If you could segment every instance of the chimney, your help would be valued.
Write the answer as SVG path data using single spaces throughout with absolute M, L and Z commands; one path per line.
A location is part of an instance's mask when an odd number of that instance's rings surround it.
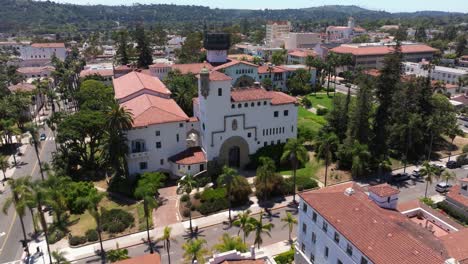
M 389 209 L 396 209 L 398 200 L 398 195 L 400 191 L 387 184 L 382 184 L 378 185 L 372 186 L 368 188 L 369 194 L 369 198 L 376 203 L 379 207 Z
M 254 87 L 256 88 L 260 88 L 261 87 L 260 82 L 256 81 L 255 83 L 254 81 Z
M 348 187 L 348 189 L 347 187 L 344 193 L 345 195 L 350 196 L 354 194 L 355 192 L 353 188 L 352 187 Z

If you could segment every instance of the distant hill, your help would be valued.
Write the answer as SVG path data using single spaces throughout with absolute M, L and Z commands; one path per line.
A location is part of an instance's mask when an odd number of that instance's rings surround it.
M 424 12 L 394 14 L 382 11 L 375 11 L 353 6 L 342 6 L 334 5 L 300 9 L 269 10 L 216 9 L 200 6 L 176 5 L 159 4 L 145 5 L 136 4 L 128 6 L 80 5 L 60 4 L 49 1 L 15 0 L 0 0 L 0 32 L 31 32 L 38 33 L 61 32 L 67 31 L 72 32 L 114 28 L 120 25 L 131 25 L 138 22 L 144 22 L 149 24 L 160 23 L 170 26 L 175 26 L 187 23 L 202 25 L 206 20 L 210 23 L 228 24 L 234 21 L 245 20 L 256 21 L 273 20 L 312 21 L 326 21 L 330 23 L 344 23 L 348 16 L 354 16 L 358 21 L 396 18 L 400 16 L 404 17 L 427 16 L 448 16 L 455 13 L 437 12 Z M 457 16 L 467 16 L 457 12 Z

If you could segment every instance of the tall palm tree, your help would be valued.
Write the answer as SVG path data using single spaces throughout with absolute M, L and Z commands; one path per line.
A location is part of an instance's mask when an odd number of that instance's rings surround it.
M 131 129 L 133 125 L 133 115 L 129 110 L 124 107 L 120 106 L 116 100 L 108 109 L 106 115 L 107 125 L 106 123 L 107 129 L 121 131 L 126 131 Z
M 195 179 L 191 174 L 188 174 L 184 176 L 178 181 L 178 186 L 177 191 L 180 195 L 180 193 L 184 193 L 188 195 L 190 195 L 193 189 L 198 188 L 198 183 Z M 193 234 L 192 218 L 191 214 L 191 210 L 189 210 L 189 226 L 191 234 Z
M 44 181 L 45 180 L 44 173 L 42 167 L 39 150 L 39 144 L 40 146 L 39 137 L 38 133 L 39 134 L 37 126 L 31 125 L 33 126 L 28 126 L 27 129 L 30 132 L 31 136 L 31 142 L 30 140 L 31 145 L 33 145 L 35 150 L 36 156 L 39 166 L 39 168 L 42 180 Z
M 99 208 L 99 204 L 105 195 L 102 193 L 93 193 L 86 198 L 87 205 L 87 209 L 90 214 L 94 219 L 96 223 L 97 228 L 95 229 L 97 230 L 100 244 L 101 251 L 100 253 L 102 257 L 105 257 L 105 251 L 103 247 L 102 238 L 102 220 L 101 222 L 102 216 L 102 207 L 100 211 Z
M 337 136 L 333 133 L 329 133 L 325 135 L 324 135 L 322 139 L 318 142 L 317 151 L 317 158 L 322 159 L 325 161 L 325 171 L 324 186 L 327 186 L 328 171 L 328 167 L 332 161 L 334 151 L 336 150 L 339 141 Z
M 425 192 L 425 199 L 427 196 L 428 186 L 433 183 L 435 177 L 436 178 L 440 174 L 440 170 L 435 166 L 431 164 L 427 161 L 425 161 L 422 166 L 420 173 L 423 176 L 425 176 L 426 185 Z
M 66 259 L 65 254 L 64 252 L 58 251 L 53 251 L 52 254 L 52 256 L 55 261 L 50 263 L 61 264 L 67 264 L 72 263 Z
M 261 157 L 260 156 L 259 161 L 261 165 L 257 168 L 256 175 L 256 181 L 263 183 L 264 187 L 263 195 L 263 199 L 266 201 L 268 197 L 268 189 L 267 187 L 270 180 L 275 174 L 276 169 L 274 161 L 271 158 L 267 157 Z
M 162 173 L 154 172 L 152 173 L 144 173 L 141 178 L 138 182 L 137 188 L 135 190 L 135 197 L 143 200 L 144 210 L 146 221 L 147 239 L 150 249 L 151 254 L 154 253 L 152 244 L 149 232 L 150 227 L 149 223 L 149 219 L 151 216 L 151 210 L 157 207 L 157 202 L 156 197 L 158 193 L 158 189 L 164 184 L 162 183 L 165 179 L 165 177 Z
M 290 212 L 286 212 L 286 216 L 281 219 L 282 222 L 285 222 L 285 224 L 283 227 L 283 228 L 287 226 L 288 227 L 289 235 L 289 241 L 292 242 L 292 238 L 291 236 L 293 229 L 294 226 L 298 223 L 297 219 L 293 217 L 293 216 Z
M 0 170 L 2 170 L 3 176 L 3 180 L 5 181 L 7 180 L 6 176 L 6 172 L 10 165 L 8 161 L 8 156 L 2 155 L 0 155 Z
M 129 259 L 128 252 L 128 250 L 126 249 L 121 249 L 117 247 L 118 248 L 111 250 L 109 250 L 106 254 L 107 259 L 112 263 L 127 259 Z
M 26 246 L 26 251 L 29 252 L 27 242 L 28 241 L 23 218 L 25 216 L 25 212 L 27 205 L 24 199 L 29 187 L 29 183 L 31 178 L 30 176 L 25 176 L 27 177 L 23 177 L 16 179 L 9 179 L 8 181 L 10 185 L 11 191 L 11 196 L 6 199 L 3 205 L 2 210 L 4 214 L 7 214 L 10 207 L 14 205 L 16 213 L 18 214 L 23 234 L 23 242 Z
M 441 175 L 441 177 L 444 181 L 445 179 L 446 184 L 447 184 L 449 180 L 453 180 L 457 178 L 456 177 L 455 173 L 451 172 L 452 171 L 445 170 Z
M 196 260 L 198 262 L 196 263 L 204 264 L 205 262 L 204 255 L 208 254 L 208 250 L 203 246 L 207 243 L 206 240 L 199 238 L 201 239 L 193 239 L 185 243 L 182 247 L 184 251 L 183 255 L 186 260 L 192 262 L 190 263 L 195 263 Z
M 243 233 L 243 242 L 245 243 L 247 237 L 253 229 L 253 221 L 256 220 L 250 216 L 251 212 L 250 210 L 246 210 L 241 213 L 238 214 L 238 218 L 233 222 L 233 225 L 239 227 L 238 233 L 237 235 L 239 236 L 241 230 Z
M 352 156 L 353 154 L 352 162 L 352 166 L 351 168 L 353 176 L 358 177 L 362 176 L 363 172 L 365 172 L 368 166 L 367 166 L 369 161 L 371 157 L 371 155 L 366 144 L 361 144 L 357 141 L 355 141 L 352 148 Z
M 229 251 L 234 250 L 238 251 L 239 252 L 247 252 L 247 246 L 239 236 L 232 236 L 228 233 L 224 233 L 220 239 L 220 243 L 214 245 L 213 249 L 220 253 Z
M 67 227 L 67 213 L 68 209 L 66 199 L 64 194 L 62 190 L 67 189 L 66 185 L 70 183 L 71 179 L 67 177 L 52 175 L 50 175 L 44 183 L 44 186 L 47 190 L 47 194 L 45 198 L 45 204 L 51 207 L 54 214 L 55 214 L 56 226 L 63 231 L 66 231 Z
M 228 198 L 229 222 L 232 222 L 231 212 L 232 206 L 232 189 L 236 184 L 236 179 L 237 173 L 234 169 L 227 166 L 224 166 L 222 170 L 222 174 L 218 177 L 217 181 L 219 185 L 225 187 L 227 191 Z
M 275 225 L 271 223 L 263 224 L 263 212 L 261 212 L 258 220 L 254 218 L 253 225 L 253 231 L 255 232 L 255 236 L 254 245 L 257 245 L 258 250 L 263 242 L 263 238 L 261 237 L 265 234 L 266 234 L 271 237 L 270 231 L 274 226 Z
M 454 139 L 457 137 L 455 136 L 464 136 L 464 134 L 463 130 L 460 129 L 458 123 L 454 123 L 448 128 L 447 129 L 447 134 L 451 140 L 451 142 L 449 154 L 448 160 L 449 162 L 452 154 L 453 146 Z
M 171 237 L 172 227 L 166 226 L 163 231 L 163 235 L 156 241 L 164 241 L 164 248 L 166 249 L 168 257 L 168 263 L 170 264 L 171 262 L 170 253 L 171 241 L 175 241 L 175 239 Z
M 296 172 L 298 165 L 306 162 L 308 158 L 308 154 L 306 149 L 303 145 L 302 142 L 297 139 L 289 139 L 284 148 L 284 151 L 281 157 L 281 161 L 287 161 L 291 162 L 292 167 L 293 171 L 293 203 L 297 204 L 296 197 Z

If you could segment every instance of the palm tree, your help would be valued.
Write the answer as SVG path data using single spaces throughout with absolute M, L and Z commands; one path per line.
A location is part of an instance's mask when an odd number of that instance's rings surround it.
M 203 239 L 194 239 L 185 243 L 182 247 L 184 251 L 183 255 L 186 260 L 192 262 L 190 263 L 195 263 L 195 260 L 196 262 L 201 264 L 205 263 L 204 255 L 208 254 L 208 251 L 204 246 L 207 242 Z
M 289 139 L 284 148 L 284 151 L 281 157 L 282 162 L 283 161 L 290 161 L 292 166 L 293 172 L 293 203 L 297 203 L 295 198 L 296 196 L 296 171 L 299 164 L 302 164 L 306 162 L 308 158 L 307 150 L 306 149 L 301 142 L 297 139 Z
M 27 127 L 27 129 L 30 132 L 31 136 L 31 142 L 30 140 L 31 145 L 33 145 L 35 150 L 36 156 L 39 166 L 41 177 L 44 182 L 45 179 L 41 163 L 39 151 L 39 144 L 40 146 L 38 135 L 38 128 L 35 126 L 34 125 Z
M 453 123 L 447 130 L 447 134 L 451 140 L 451 142 L 449 154 L 448 160 L 449 162 L 452 154 L 453 146 L 454 139 L 457 137 L 455 136 L 464 136 L 464 134 L 463 130 L 460 129 L 458 123 Z
M 170 253 L 171 241 L 175 241 L 175 240 L 171 235 L 172 228 L 168 226 L 166 226 L 163 231 L 163 236 L 162 236 L 156 240 L 159 241 L 164 241 L 164 246 L 167 252 L 168 258 L 168 263 L 170 264 L 171 262 Z
M 213 249 L 220 253 L 229 251 L 234 250 L 238 251 L 239 252 L 247 252 L 247 246 L 239 236 L 232 236 L 228 233 L 224 233 L 220 239 L 220 243 L 214 245 Z
M 245 243 L 247 237 L 253 229 L 253 220 L 256 220 L 250 216 L 251 212 L 250 210 L 246 210 L 241 213 L 238 214 L 238 218 L 233 222 L 233 225 L 239 227 L 239 230 L 237 235 L 239 236 L 241 229 L 243 232 L 243 242 Z
M 178 186 L 177 191 L 180 195 L 180 193 L 184 193 L 188 195 L 192 192 L 193 189 L 198 188 L 198 183 L 195 179 L 191 174 L 188 174 L 184 176 L 178 181 Z M 191 234 L 193 234 L 191 210 L 189 210 L 189 226 Z
M 274 176 L 276 169 L 274 161 L 271 158 L 267 157 L 261 157 L 260 156 L 259 161 L 261 165 L 257 168 L 256 175 L 256 180 L 259 182 L 263 183 L 264 187 L 263 195 L 263 199 L 266 201 L 268 197 L 268 183 L 273 176 Z
M 67 210 L 68 212 L 67 202 L 64 194 L 62 190 L 66 189 L 67 184 L 72 180 L 67 177 L 52 175 L 50 175 L 44 183 L 45 188 L 47 188 L 47 195 L 45 198 L 45 204 L 49 205 L 53 210 L 52 210 L 55 215 L 56 225 L 60 230 L 66 231 L 67 227 Z
M 261 212 L 259 218 L 259 220 L 255 219 L 254 220 L 252 224 L 253 224 L 253 231 L 255 232 L 255 236 L 254 245 L 258 245 L 258 250 L 263 242 L 262 235 L 266 234 L 271 237 L 270 231 L 274 226 L 275 225 L 271 223 L 263 224 L 263 212 Z
M 293 229 L 294 226 L 298 223 L 297 219 L 293 217 L 293 216 L 290 212 L 286 212 L 286 216 L 281 219 L 282 222 L 285 222 L 285 224 L 283 228 L 287 226 L 289 230 L 289 241 L 292 242 L 292 238 L 291 236 Z
M 322 139 L 318 142 L 317 151 L 317 158 L 322 159 L 325 161 L 325 171 L 324 186 L 327 186 L 328 171 L 328 167 L 333 158 L 333 154 L 337 147 L 339 141 L 337 136 L 333 133 L 329 133 L 325 135 L 324 135 Z
M 7 180 L 6 176 L 6 172 L 10 165 L 8 161 L 8 156 L 2 155 L 0 155 L 0 169 L 2 170 L 3 174 L 3 180 L 5 181 Z
M 236 170 L 233 169 L 227 166 L 224 166 L 222 170 L 222 174 L 218 177 L 217 181 L 220 186 L 222 186 L 226 187 L 228 198 L 229 222 L 232 222 L 231 214 L 232 204 L 232 189 L 236 184 L 236 178 L 237 174 Z
M 26 250 L 29 254 L 27 243 L 27 236 L 25 228 L 24 223 L 23 217 L 25 216 L 25 210 L 27 206 L 26 202 L 25 202 L 24 198 L 27 192 L 28 192 L 29 184 L 31 177 L 27 176 L 16 179 L 9 179 L 8 181 L 10 185 L 11 191 L 12 192 L 11 196 L 6 199 L 3 205 L 2 210 L 4 214 L 7 214 L 10 207 L 14 203 L 15 210 L 19 217 L 20 222 L 23 234 L 23 242 L 26 246 Z
M 164 184 L 161 182 L 165 180 L 165 176 L 162 173 L 155 172 L 151 173 L 144 173 L 141 178 L 138 182 L 137 188 L 135 190 L 135 197 L 143 200 L 145 219 L 146 217 L 146 224 L 147 238 L 150 249 L 151 254 L 154 253 L 149 232 L 150 227 L 149 223 L 149 219 L 151 216 L 151 210 L 157 207 L 156 195 L 158 194 L 158 189 Z
M 426 185 L 425 192 L 425 198 L 427 197 L 427 193 L 429 184 L 432 184 L 435 177 L 438 177 L 439 173 L 440 175 L 440 170 L 435 166 L 431 164 L 427 161 L 425 161 L 420 171 L 421 176 L 425 176 Z
M 56 138 L 56 126 L 54 122 L 53 124 L 53 120 L 50 118 L 46 119 L 45 121 L 47 125 L 51 130 L 53 134 L 54 138 Z M 57 140 L 55 139 L 54 141 L 55 145 L 55 149 L 57 150 L 58 148 L 57 144 Z
M 120 249 L 117 244 L 117 248 L 113 250 L 109 250 L 106 254 L 107 259 L 112 263 L 115 262 L 127 259 L 129 259 L 128 252 L 128 250 L 126 249 Z
M 72 263 L 68 261 L 65 256 L 65 253 L 60 251 L 53 251 L 52 254 L 53 259 L 54 259 L 56 264 L 67 264 Z M 55 262 L 50 262 L 53 263 Z
M 102 216 L 102 207 L 100 211 L 99 208 L 99 204 L 105 195 L 102 193 L 93 193 L 86 198 L 87 205 L 87 209 L 90 214 L 94 219 L 96 223 L 97 228 L 96 229 L 98 233 L 101 251 L 100 253 L 103 258 L 105 256 L 105 252 L 103 247 L 102 238 L 102 224 L 101 220 Z
M 371 157 L 371 155 L 366 144 L 361 144 L 357 141 L 355 141 L 351 152 L 353 157 L 352 160 L 352 166 L 351 168 L 353 176 L 358 177 L 360 176 L 366 171 L 368 163 Z
M 449 180 L 453 180 L 457 178 L 456 177 L 455 173 L 451 172 L 447 170 L 446 170 L 442 173 L 441 177 L 444 181 L 445 179 L 446 184 L 447 184 Z

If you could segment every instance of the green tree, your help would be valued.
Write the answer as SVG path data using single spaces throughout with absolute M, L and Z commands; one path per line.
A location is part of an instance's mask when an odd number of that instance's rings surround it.
M 454 139 L 458 136 L 462 136 L 463 137 L 465 133 L 460 129 L 458 123 L 456 122 L 452 122 L 449 127 L 445 128 L 447 129 L 447 134 L 451 140 L 450 149 L 449 154 L 448 161 L 450 161 L 452 153 L 454 146 L 453 141 L 454 143 Z
M 333 157 L 336 152 L 338 148 L 338 137 L 333 133 L 329 133 L 322 136 L 320 141 L 317 142 L 317 158 L 320 159 L 324 160 L 325 164 L 325 175 L 324 186 L 327 186 L 328 167 L 333 160 Z
M 3 180 L 4 182 L 7 181 L 6 172 L 10 165 L 8 161 L 8 156 L 2 155 L 0 155 L 0 170 L 2 170 L 3 176 Z
M 271 62 L 272 64 L 277 65 L 281 65 L 285 63 L 286 59 L 286 53 L 283 51 L 274 51 L 272 55 Z
M 176 240 L 171 236 L 172 228 L 173 227 L 166 226 L 163 231 L 163 235 L 159 238 L 158 237 L 157 241 L 164 241 L 164 248 L 166 249 L 168 258 L 168 263 L 170 264 L 171 262 L 170 252 L 171 242 L 172 242 Z
M 456 46 L 455 51 L 457 55 L 459 57 L 465 54 L 465 51 L 467 46 L 467 42 L 466 35 L 460 35 L 456 40 Z
M 129 40 L 129 36 L 128 31 L 124 30 L 121 30 L 117 32 L 116 40 L 117 48 L 116 53 L 116 57 L 118 64 L 122 65 L 126 65 L 129 64 L 130 60 L 129 53 L 129 43 L 128 45 Z
M 239 213 L 237 218 L 233 223 L 233 225 L 239 227 L 239 230 L 237 235 L 239 236 L 241 230 L 243 233 L 243 241 L 245 244 L 246 238 L 253 230 L 254 226 L 253 224 L 255 219 L 251 217 L 251 212 L 250 210 L 246 210 L 241 213 Z
M 208 254 L 208 250 L 203 246 L 206 244 L 206 240 L 202 239 L 192 239 L 185 243 L 182 247 L 184 251 L 183 255 L 186 260 L 192 262 L 190 263 L 195 263 L 195 260 L 196 262 L 201 264 L 205 263 L 205 259 L 204 256 Z
M 363 173 L 367 171 L 369 166 L 369 162 L 371 157 L 371 155 L 368 149 L 367 145 L 361 144 L 357 141 L 353 143 L 351 154 L 352 152 L 352 165 L 351 169 L 353 177 L 360 177 L 364 174 Z
M 31 134 L 30 143 L 34 146 L 36 157 L 39 165 L 39 169 L 43 182 L 45 179 L 44 174 L 40 157 L 39 149 L 40 145 L 38 128 L 36 126 L 32 125 L 30 126 L 29 126 L 25 129 Z
M 284 148 L 284 151 L 281 157 L 281 161 L 286 162 L 284 161 L 289 161 L 291 164 L 293 172 L 293 203 L 297 203 L 296 198 L 295 200 L 296 194 L 296 172 L 299 165 L 304 164 L 308 159 L 308 155 L 307 151 L 302 142 L 301 142 L 296 139 L 289 139 Z
M 357 140 L 359 143 L 366 144 L 368 143 L 370 136 L 371 129 L 370 122 L 370 118 L 372 114 L 373 107 L 372 102 L 373 97 L 372 92 L 372 85 L 370 79 L 366 79 L 360 82 L 359 88 L 357 92 L 356 99 L 354 107 L 351 108 L 349 116 L 349 121 L 347 129 L 347 141 L 350 142 Z
M 415 34 L 414 36 L 416 41 L 421 42 L 425 42 L 427 38 L 426 29 L 425 27 L 421 26 L 420 26 L 416 28 Z
M 187 74 L 183 74 L 178 70 L 171 70 L 163 81 L 172 93 L 172 97 L 176 102 L 182 109 L 186 113 L 191 116 L 193 113 L 193 108 L 192 99 L 197 96 L 198 88 L 197 79 L 195 75 L 191 73 Z
M 193 189 L 198 188 L 198 183 L 192 175 L 188 174 L 184 176 L 178 181 L 178 185 L 177 192 L 180 193 L 184 193 L 188 195 L 190 195 Z M 191 210 L 189 210 L 189 225 L 190 233 L 193 234 Z
M 268 193 L 271 191 L 269 187 L 268 189 L 268 184 L 270 181 L 272 177 L 274 177 L 276 171 L 276 167 L 274 162 L 271 158 L 267 157 L 261 157 L 260 156 L 259 161 L 261 165 L 257 168 L 255 181 L 263 184 L 264 188 L 263 193 L 262 191 L 263 196 L 263 200 L 266 201 L 268 198 Z
M 52 255 L 52 258 L 56 261 L 50 263 L 63 264 L 67 264 L 72 263 L 68 261 L 65 256 L 65 253 L 60 251 L 53 251 L 51 255 Z
M 100 246 L 100 253 L 103 258 L 105 255 L 105 251 L 103 247 L 102 238 L 102 209 L 103 208 L 99 209 L 99 205 L 105 194 L 101 193 L 93 193 L 86 198 L 88 207 L 87 208 L 88 211 L 95 221 L 96 223 L 96 229 L 98 233 L 99 240 Z
M 121 249 L 117 247 L 117 249 L 109 250 L 106 254 L 107 259 L 112 263 L 127 259 L 129 259 L 128 252 L 128 250 L 126 249 Z
M 257 245 L 258 250 L 263 243 L 263 239 L 262 236 L 265 234 L 269 236 L 271 236 L 270 232 L 271 230 L 274 226 L 274 224 L 270 223 L 263 224 L 263 212 L 261 212 L 258 220 L 254 218 L 252 225 L 253 225 L 253 231 L 255 234 L 254 245 Z
M 426 160 L 423 164 L 421 169 L 420 170 L 420 174 L 423 176 L 426 183 L 425 193 L 424 197 L 427 197 L 428 186 L 433 183 L 434 179 L 439 177 L 440 171 L 437 167 L 431 164 L 427 161 Z
M 85 109 L 99 111 L 106 111 L 109 106 L 114 102 L 114 93 L 112 87 L 106 86 L 103 82 L 95 80 L 86 80 L 80 84 L 79 90 L 76 94 L 76 98 L 78 102 L 81 109 Z
M 199 32 L 190 32 L 192 33 L 188 34 L 185 40 L 180 49 L 176 50 L 175 51 L 178 63 L 194 63 L 201 62 L 202 58 L 202 52 L 201 54 L 202 44 L 202 34 Z
M 310 85 L 311 73 L 304 69 L 297 69 L 293 74 L 287 81 L 287 86 L 289 90 L 293 95 L 304 94 L 308 93 Z
M 441 179 L 442 177 L 443 181 L 444 179 L 447 185 L 449 180 L 453 180 L 457 179 L 455 173 L 447 170 L 445 170 L 441 175 Z
M 143 25 L 142 24 L 138 24 L 135 29 L 134 35 L 134 39 L 137 45 L 136 48 L 138 54 L 137 65 L 140 68 L 146 68 L 153 63 L 152 52 L 152 51 L 148 37 Z
M 293 216 L 290 212 L 286 212 L 286 216 L 281 219 L 282 222 L 285 222 L 285 225 L 282 227 L 288 227 L 289 240 L 292 244 L 292 239 L 291 235 L 294 227 L 298 223 L 297 219 L 293 217 Z
M 247 246 L 239 236 L 232 236 L 228 233 L 224 233 L 221 238 L 219 243 L 215 245 L 214 245 L 213 249 L 220 253 L 229 251 L 234 250 L 238 251 L 239 252 L 247 252 Z
M 229 222 L 232 222 L 231 212 L 232 208 L 232 195 L 233 197 L 232 191 L 233 187 L 237 184 L 236 179 L 237 174 L 236 170 L 227 166 L 224 166 L 222 170 L 222 174 L 218 177 L 217 181 L 218 185 L 222 186 L 226 188 L 228 197 L 229 217 Z

